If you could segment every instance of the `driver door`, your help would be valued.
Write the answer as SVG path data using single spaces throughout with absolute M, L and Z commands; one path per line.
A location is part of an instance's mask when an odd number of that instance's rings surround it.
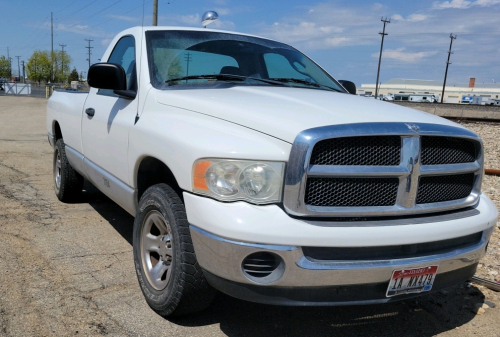
M 84 106 L 84 112 L 82 116 L 82 137 L 83 153 L 86 158 L 85 167 L 90 180 L 106 194 L 107 189 L 112 189 L 113 182 L 122 183 L 130 186 L 128 179 L 128 140 L 129 128 L 134 125 L 138 107 L 138 98 L 130 99 L 119 97 L 111 90 L 91 88 Z M 136 55 L 135 40 L 133 36 L 125 36 L 118 41 L 107 62 L 121 65 L 126 72 L 127 90 L 137 90 Z

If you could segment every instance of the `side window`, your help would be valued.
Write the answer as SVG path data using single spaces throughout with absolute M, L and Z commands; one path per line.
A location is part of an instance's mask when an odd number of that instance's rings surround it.
M 107 62 L 121 65 L 125 71 L 126 75 L 127 87 L 128 90 L 136 90 L 137 76 L 136 72 L 135 49 L 135 40 L 133 36 L 127 36 L 120 39 L 113 50 Z M 112 90 L 101 90 L 97 93 L 107 95 L 114 95 Z

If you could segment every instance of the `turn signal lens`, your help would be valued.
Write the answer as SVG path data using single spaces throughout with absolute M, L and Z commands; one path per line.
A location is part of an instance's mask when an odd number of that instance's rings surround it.
M 206 172 L 212 163 L 209 161 L 201 161 L 196 164 L 196 165 L 194 169 L 194 175 L 193 180 L 195 189 L 205 190 L 209 190 L 205 180 L 205 176 Z

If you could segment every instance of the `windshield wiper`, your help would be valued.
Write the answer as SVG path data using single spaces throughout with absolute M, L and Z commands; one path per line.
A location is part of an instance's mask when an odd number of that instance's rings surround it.
M 198 79 L 210 79 L 223 80 L 221 81 L 228 80 L 233 80 L 244 81 L 248 79 L 262 82 L 275 85 L 284 85 L 280 81 L 276 81 L 265 79 L 260 78 L 229 74 L 207 74 L 205 75 L 193 75 L 176 78 L 170 79 L 164 82 L 169 83 L 185 80 Z
M 284 83 L 297 83 L 318 88 L 325 88 L 339 92 L 343 92 L 342 90 L 325 85 L 308 81 L 306 80 L 294 78 L 270 78 L 270 80 L 276 81 Z

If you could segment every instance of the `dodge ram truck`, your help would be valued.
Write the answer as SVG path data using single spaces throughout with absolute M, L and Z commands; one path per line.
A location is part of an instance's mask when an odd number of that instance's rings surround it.
M 99 63 L 92 65 L 88 72 L 89 92 L 55 92 L 48 102 L 46 123 L 49 141 L 53 148 L 53 174 L 56 196 L 63 202 L 77 200 L 85 178 L 134 217 L 133 240 L 134 264 L 139 284 L 149 306 L 162 316 L 188 314 L 208 307 L 217 290 L 235 297 L 256 302 L 281 305 L 335 305 L 383 303 L 429 293 L 466 281 L 475 273 L 478 262 L 485 252 L 499 215 L 493 203 L 481 191 L 484 151 L 481 138 L 462 126 L 433 115 L 373 99 L 358 97 L 353 82 L 336 80 L 312 60 L 290 45 L 255 36 L 207 29 L 171 27 L 135 27 L 117 34 Z

